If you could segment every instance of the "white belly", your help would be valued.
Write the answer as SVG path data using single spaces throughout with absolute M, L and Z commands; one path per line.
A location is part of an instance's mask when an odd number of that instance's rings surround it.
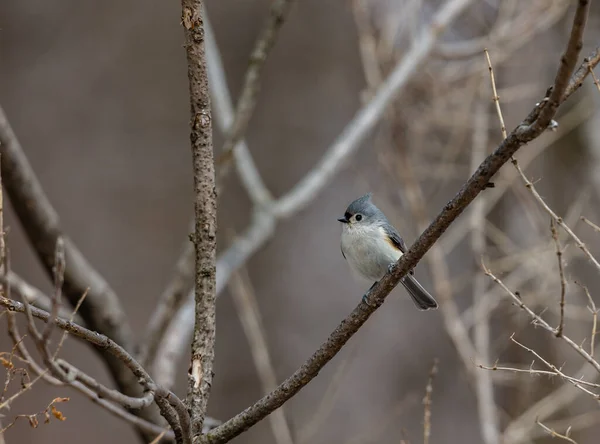
M 381 228 L 377 227 L 366 229 L 351 227 L 345 227 L 342 233 L 341 242 L 341 249 L 352 270 L 362 277 L 372 282 L 380 280 L 386 273 L 390 264 L 395 262 L 401 257 L 402 253 L 391 245 L 386 239 L 386 235 Z

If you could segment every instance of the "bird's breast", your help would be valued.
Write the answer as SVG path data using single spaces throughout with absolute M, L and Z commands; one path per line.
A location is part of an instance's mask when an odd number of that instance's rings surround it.
M 389 265 L 397 260 L 401 256 L 401 252 L 386 240 L 386 237 L 379 227 L 366 228 L 349 227 L 343 231 L 341 239 L 341 248 L 349 264 L 353 270 L 363 277 L 371 281 L 377 281 L 386 273 Z

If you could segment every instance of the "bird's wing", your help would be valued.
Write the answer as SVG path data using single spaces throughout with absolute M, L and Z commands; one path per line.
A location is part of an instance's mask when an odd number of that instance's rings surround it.
M 404 241 L 397 231 L 389 222 L 386 226 L 382 226 L 382 228 L 385 233 L 387 237 L 388 242 L 394 247 L 400 250 L 404 254 L 408 249 Z M 409 274 L 413 275 L 415 271 L 410 269 Z
M 399 234 L 394 227 L 389 224 L 382 226 L 382 228 L 386 235 L 388 240 L 392 245 L 394 247 L 398 249 L 404 254 L 407 250 L 406 245 L 402 238 Z
M 342 255 L 344 258 L 345 260 L 346 258 L 346 257 L 340 244 L 340 250 L 342 254 Z

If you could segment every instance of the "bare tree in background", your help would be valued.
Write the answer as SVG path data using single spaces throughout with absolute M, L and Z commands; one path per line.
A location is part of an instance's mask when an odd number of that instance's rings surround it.
M 366 83 L 362 105 L 318 161 L 290 190 L 275 198 L 260 173 L 245 138 L 264 83 L 261 74 L 278 37 L 296 7 L 292 0 L 274 0 L 252 51 L 237 104 L 233 105 L 215 36 L 201 1 L 182 0 L 181 23 L 184 29 L 189 87 L 194 210 L 193 230 L 140 340 L 136 341 L 121 298 L 65 231 L 4 112 L 0 108 L 0 144 L 2 184 L 16 215 L 52 283 L 50 295 L 28 283 L 11 268 L 10 242 L 0 235 L 3 312 L 13 346 L 1 356 L 7 375 L 0 406 L 7 408 L 19 397 L 37 389 L 37 381 L 81 393 L 102 409 L 134 426 L 143 442 L 227 443 L 268 417 L 271 431 L 277 443 L 311 442 L 327 415 L 323 406 L 340 388 L 336 374 L 311 420 L 298 430 L 291 425 L 287 402 L 315 378 L 378 309 L 397 284 L 425 255 L 440 308 L 444 328 L 473 390 L 481 439 L 487 444 L 528 442 L 546 434 L 575 443 L 579 431 L 595 426 L 600 418 L 582 399 L 598 400 L 600 371 L 595 344 L 597 314 L 592 285 L 595 275 L 571 278 L 569 264 L 582 257 L 600 272 L 600 263 L 573 227 L 579 220 L 600 233 L 587 211 L 588 193 L 574 193 L 566 211 L 555 211 L 522 170 L 556 141 L 584 122 L 595 109 L 584 98 L 557 118 L 559 107 L 586 83 L 592 94 L 600 94 L 600 85 L 592 70 L 600 61 L 600 47 L 580 60 L 591 1 L 579 0 L 569 12 L 570 1 L 532 1 L 525 4 L 511 0 L 478 3 L 467 0 L 402 3 L 356 0 L 349 4 L 358 32 L 358 45 Z M 383 201 L 398 200 L 407 210 L 403 226 L 421 234 L 405 254 L 304 363 L 279 385 L 256 297 L 244 266 L 277 231 L 280 224 L 313 203 L 376 128 L 375 153 L 389 182 L 375 194 Z M 264 396 L 226 421 L 206 417 L 212 385 L 217 334 L 216 313 L 217 298 L 228 286 L 245 333 Z M 523 74 L 507 82 L 501 68 L 515 52 L 570 13 L 560 52 L 547 50 L 537 59 L 554 72 L 552 86 L 536 101 L 540 85 L 528 85 Z M 217 191 L 227 189 L 227 175 L 233 166 L 252 206 L 250 224 L 237 235 L 225 234 L 217 223 Z M 67 336 L 75 336 L 95 349 L 108 368 L 115 388 L 59 356 L 68 345 Z M 23 419 L 36 428 L 40 421 L 66 420 L 61 404 L 73 401 L 63 396 L 39 403 L 38 413 L 4 415 L 1 437 Z M 425 396 L 421 441 L 436 442 L 436 402 L 434 375 L 445 372 L 445 363 L 436 361 L 421 386 Z M 468 238 L 470 266 L 453 270 L 453 253 Z M 553 377 L 565 383 L 557 388 L 538 383 L 522 397 L 530 377 Z M 175 380 L 189 366 L 187 396 L 176 395 Z M 449 186 L 459 191 L 440 209 L 431 206 Z M 524 119 L 512 118 L 514 101 L 530 104 Z M 224 134 L 222 146 L 213 147 L 212 122 Z M 228 241 L 217 256 L 217 231 Z M 466 306 L 457 296 L 467 288 L 472 293 Z M 577 401 L 581 411 L 571 414 L 567 407 Z M 191 341 L 190 364 L 182 363 Z M 0 227 L 4 227 L 3 206 L 0 199 Z M 369 182 L 362 169 L 357 168 L 360 179 Z M 520 160 L 514 155 L 529 143 Z M 19 315 L 28 334 L 20 333 Z M 458 218 L 470 206 L 467 220 Z M 493 363 L 499 356 L 510 364 Z

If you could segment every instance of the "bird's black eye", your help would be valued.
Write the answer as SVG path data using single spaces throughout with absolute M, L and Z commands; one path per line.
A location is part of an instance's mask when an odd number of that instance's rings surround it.
M 362 216 L 361 214 L 357 214 L 355 217 L 356 222 L 357 221 L 361 221 L 362 220 Z

